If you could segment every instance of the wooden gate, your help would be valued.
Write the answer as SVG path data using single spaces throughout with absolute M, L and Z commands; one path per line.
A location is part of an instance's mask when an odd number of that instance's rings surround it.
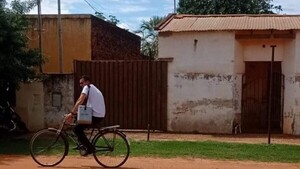
M 268 128 L 268 118 L 269 100 L 272 99 L 271 116 L 271 129 L 273 132 L 282 133 L 283 111 L 283 101 L 284 77 L 281 73 L 281 62 L 274 62 L 273 73 L 273 86 L 272 95 L 270 99 L 269 97 L 270 69 L 270 62 L 246 62 L 245 75 L 243 76 L 242 109 L 242 128 L 243 132 L 250 133 L 266 133 Z
M 142 60 L 140 61 L 74 61 L 74 101 L 78 98 L 82 89 L 79 87 L 79 78 L 83 75 L 91 76 L 92 83 L 100 89 L 104 96 L 106 108 L 106 112 L 105 125 L 109 125 L 120 124 L 122 129 L 147 129 L 149 124 L 151 130 L 167 130 L 167 61 L 146 61 Z

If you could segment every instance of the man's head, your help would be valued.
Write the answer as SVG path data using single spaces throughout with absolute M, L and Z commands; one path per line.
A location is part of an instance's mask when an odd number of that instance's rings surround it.
M 79 82 L 81 87 L 85 87 L 83 86 L 88 85 L 90 84 L 90 78 L 88 76 L 84 75 L 81 77 Z

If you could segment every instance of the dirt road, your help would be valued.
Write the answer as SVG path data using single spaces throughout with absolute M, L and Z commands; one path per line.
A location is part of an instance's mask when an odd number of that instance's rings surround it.
M 189 159 L 177 158 L 166 159 L 156 158 L 146 158 L 137 157 L 131 158 L 120 168 L 129 169 L 300 169 L 300 164 L 266 163 L 248 161 L 244 162 L 236 161 L 223 161 L 211 160 L 195 158 L 187 158 Z M 0 156 L 0 169 L 42 169 L 28 156 Z M 53 168 L 58 169 L 92 169 L 103 168 L 98 165 L 92 156 L 87 157 L 67 156 L 65 160 L 60 164 Z
M 214 160 L 195 158 L 172 158 L 168 159 L 158 158 L 130 157 L 129 160 L 120 168 L 129 169 L 300 169 L 300 163 L 271 163 L 247 161 L 238 161 Z M 212 135 L 190 134 L 177 134 L 155 133 L 150 134 L 150 140 L 209 140 L 227 142 L 258 143 L 266 143 L 267 139 L 266 135 Z M 0 155 L 0 169 L 42 169 L 31 158 L 30 156 L 8 156 Z M 67 156 L 62 163 L 54 168 L 57 169 L 92 169 L 103 168 L 98 165 L 92 156 L 82 157 L 78 156 Z M 272 143 L 281 144 L 293 144 L 300 145 L 300 137 L 284 135 L 272 135 Z M 138 140 L 147 140 L 147 133 L 136 133 L 126 132 L 127 136 L 131 139 Z

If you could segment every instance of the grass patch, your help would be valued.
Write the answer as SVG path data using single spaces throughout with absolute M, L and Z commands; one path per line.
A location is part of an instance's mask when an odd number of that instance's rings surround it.
M 286 145 L 274 144 L 270 145 L 264 144 L 249 144 L 233 143 L 229 143 L 210 141 L 203 141 L 199 142 L 189 141 L 153 141 L 149 142 L 143 141 L 133 141 L 131 145 L 132 152 L 131 156 L 145 156 L 164 157 L 168 158 L 175 157 L 191 157 L 213 159 L 218 159 L 243 160 L 248 160 L 268 162 L 300 162 L 300 146 L 292 145 Z
M 273 162 L 296 163 L 300 162 L 300 146 L 296 145 L 288 145 L 274 144 L 270 145 L 264 144 L 253 144 L 233 143 L 229 143 L 210 141 L 149 141 L 151 142 L 143 141 L 137 141 L 131 140 L 131 152 L 130 156 L 158 157 L 163 158 L 181 157 L 186 158 L 186 157 L 203 158 L 210 159 L 233 160 L 247 160 L 267 162 Z M 29 139 L 5 139 L 1 138 L 0 141 L 1 148 L 0 149 L 0 154 L 29 155 Z M 75 146 L 70 142 L 69 155 L 79 155 L 78 151 L 71 149 Z

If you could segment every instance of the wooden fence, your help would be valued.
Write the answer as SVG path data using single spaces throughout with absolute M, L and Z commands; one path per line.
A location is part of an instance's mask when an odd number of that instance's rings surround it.
M 160 130 L 165 131 L 167 127 L 167 61 L 89 61 L 76 61 L 74 63 L 74 93 L 75 100 L 79 97 L 81 90 L 79 83 L 80 75 L 86 75 L 92 78 L 92 83 L 100 89 L 104 96 L 106 107 L 106 112 L 105 125 L 109 125 L 120 124 L 122 129 L 147 129 L 148 124 L 151 130 Z

